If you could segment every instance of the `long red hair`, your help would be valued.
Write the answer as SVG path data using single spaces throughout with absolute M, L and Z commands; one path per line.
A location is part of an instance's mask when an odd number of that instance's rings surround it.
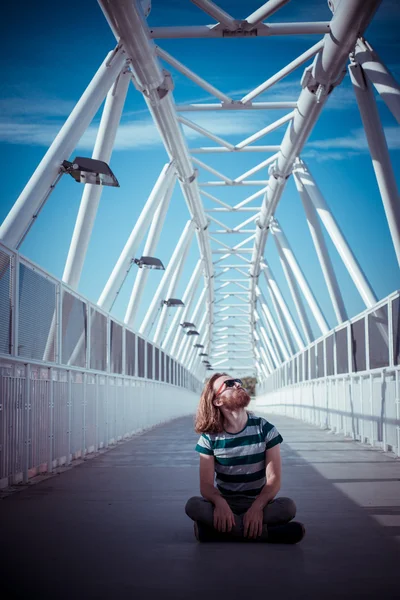
M 214 406 L 213 402 L 215 395 L 213 384 L 219 377 L 224 376 L 230 377 L 225 373 L 215 373 L 211 378 L 207 380 L 203 389 L 201 396 L 195 420 L 195 429 L 196 433 L 219 433 L 223 431 L 223 416 L 218 407 Z

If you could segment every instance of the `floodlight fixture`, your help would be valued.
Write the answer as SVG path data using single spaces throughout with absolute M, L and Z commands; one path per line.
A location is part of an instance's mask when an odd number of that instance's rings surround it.
M 206 353 L 199 353 L 199 356 L 208 356 L 208 354 Z
M 163 300 L 163 304 L 164 304 L 168 307 L 183 307 L 185 306 L 181 299 L 174 298 L 170 298 L 166 300 Z
M 188 336 L 191 336 L 196 335 L 196 336 L 200 335 L 198 331 L 196 330 L 189 330 L 187 333 Z
M 76 157 L 72 162 L 65 160 L 62 162 L 61 172 L 68 173 L 78 182 L 86 184 L 102 185 L 106 186 L 119 187 L 118 181 L 106 162 L 100 160 L 84 157 Z
M 204 348 L 204 345 L 200 344 L 194 344 L 194 346 L 192 347 L 199 348 Z
M 133 261 L 133 262 L 138 265 L 139 268 L 143 268 L 161 270 L 165 270 L 165 268 L 163 264 L 160 259 L 154 257 L 148 256 L 141 256 L 138 260 L 136 257 Z
M 186 322 L 186 321 L 180 324 L 183 328 L 187 328 L 191 327 L 195 328 L 195 324 L 191 322 Z

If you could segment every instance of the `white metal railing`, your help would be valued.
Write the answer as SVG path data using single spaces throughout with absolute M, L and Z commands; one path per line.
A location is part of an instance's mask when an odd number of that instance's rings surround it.
M 201 384 L 182 364 L 168 355 L 157 345 L 150 342 L 14 251 L 0 244 L 0 487 L 28 479 L 40 472 L 46 472 L 115 443 L 137 432 L 174 417 L 194 413 Z
M 269 412 L 278 412 L 316 424 L 350 436 L 363 442 L 400 454 L 400 295 L 398 290 L 367 310 L 318 339 L 282 365 L 257 390 L 256 406 Z

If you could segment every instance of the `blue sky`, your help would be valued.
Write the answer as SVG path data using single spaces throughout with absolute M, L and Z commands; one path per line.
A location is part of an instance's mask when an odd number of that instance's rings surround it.
M 116 42 L 97 3 L 72 0 L 67 5 L 44 0 L 40 3 L 9 4 L 7 20 L 2 23 L 0 55 L 3 93 L 0 102 L 0 151 L 3 168 L 0 207 L 0 221 L 5 217 L 71 110 L 108 52 Z M 333 92 L 302 154 L 378 297 L 382 298 L 400 287 L 400 276 L 351 84 L 347 75 L 341 86 Z M 110 165 L 120 181 L 120 189 L 104 189 L 79 289 L 82 294 L 96 302 L 167 157 L 141 96 L 131 85 Z M 319 35 L 251 39 L 177 40 L 159 40 L 159 45 L 208 81 L 235 99 L 239 99 L 316 42 Z M 49 200 L 21 248 L 21 253 L 61 279 L 83 188 L 65 176 Z M 336 324 L 333 312 L 307 227 L 303 209 L 293 182 L 289 180 L 276 214 L 331 326 Z M 235 144 L 288 112 L 276 110 L 241 113 L 185 113 L 186 117 Z M 400 79 L 400 11 L 396 1 L 384 0 L 365 36 L 396 77 Z M 153 26 L 211 23 L 212 19 L 186 0 L 165 1 L 154 1 L 149 23 Z M 189 216 L 180 188 L 176 186 L 156 255 L 166 264 Z M 272 22 L 318 20 L 330 20 L 331 14 L 324 0 L 305 2 L 293 0 L 271 18 Z M 228 176 L 236 177 L 268 157 L 262 154 L 249 153 L 233 156 L 202 155 L 198 157 Z M 331 242 L 327 239 L 349 316 L 362 312 L 364 306 Z M 165 64 L 172 74 L 175 84 L 173 95 L 177 103 L 213 100 L 204 91 Z M 380 99 L 378 105 L 386 133 L 395 172 L 400 173 L 400 137 L 396 121 Z M 259 98 L 267 100 L 297 100 L 303 66 Z M 233 204 L 258 191 L 258 187 L 236 188 L 206 188 L 222 200 Z M 289 304 L 293 307 L 272 239 L 268 238 L 266 256 Z M 237 18 L 244 18 L 262 2 L 220 1 L 220 6 Z M 132 269 L 114 307 L 114 315 L 122 321 L 136 272 Z M 151 271 L 136 323 L 138 328 L 162 274 Z M 101 114 L 101 109 L 77 148 L 77 153 L 90 156 Z M 182 296 L 198 256 L 195 239 L 176 296 Z M 213 144 L 192 131 L 187 139 L 189 147 Z M 280 144 L 285 126 L 265 137 L 260 143 Z M 243 236 L 220 236 L 221 241 L 233 245 L 244 240 Z M 215 178 L 201 171 L 199 182 Z M 205 208 L 215 207 L 211 201 L 204 199 Z M 257 177 L 268 180 L 265 168 Z M 220 219 L 230 225 L 230 217 Z

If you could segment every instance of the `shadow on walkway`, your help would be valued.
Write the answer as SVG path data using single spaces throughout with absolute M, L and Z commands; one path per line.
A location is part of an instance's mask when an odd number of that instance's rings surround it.
M 42 600 L 105 600 L 162 598 L 180 600 L 218 600 L 222 597 L 249 598 L 256 593 L 264 597 L 286 599 L 380 598 L 387 600 L 398 598 L 399 543 L 395 536 L 400 531 L 400 462 L 382 453 L 292 419 L 273 415 L 271 419 L 286 440 L 282 446 L 284 482 L 280 494 L 291 496 L 298 506 L 297 518 L 306 524 L 306 538 L 297 546 L 258 544 L 198 544 L 194 538 L 192 523 L 184 513 L 185 500 L 198 493 L 198 456 L 193 449 L 198 436 L 192 432 L 192 418 L 182 418 L 154 429 L 92 460 L 0 501 L 2 562 L 1 587 L 5 600 L 24 600 L 35 595 Z

